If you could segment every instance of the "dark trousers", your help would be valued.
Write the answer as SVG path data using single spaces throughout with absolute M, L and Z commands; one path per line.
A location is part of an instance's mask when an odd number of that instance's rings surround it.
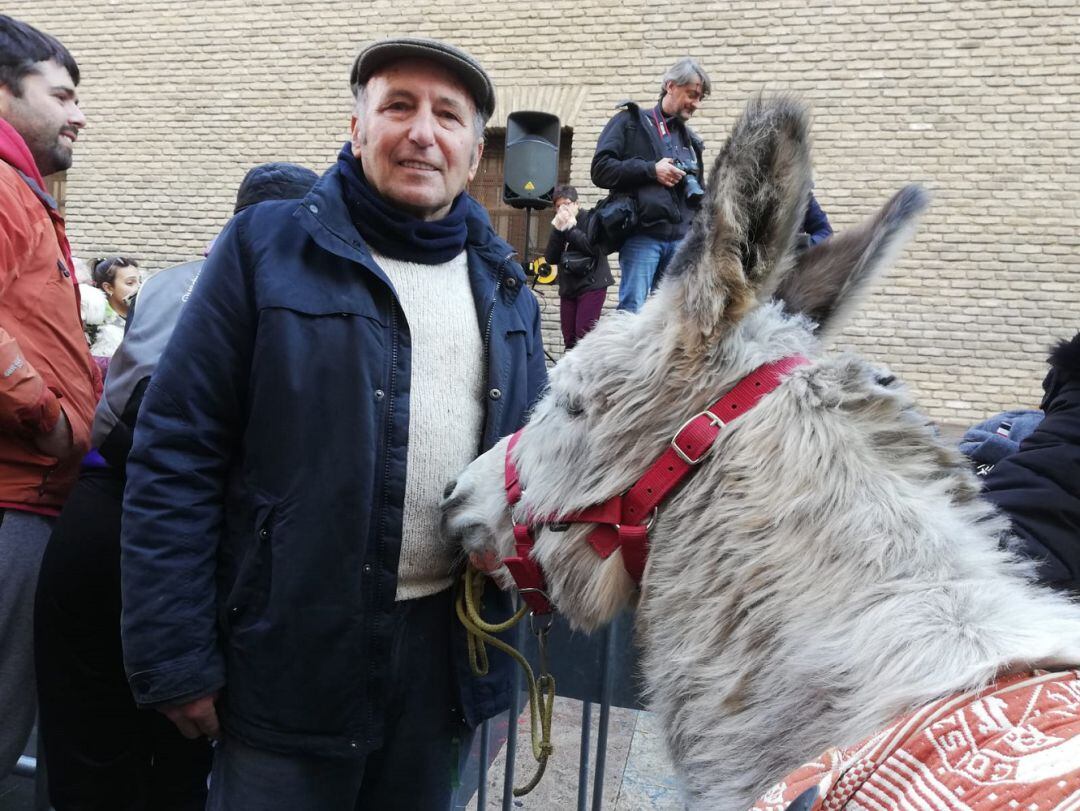
M 560 297 L 560 319 L 565 348 L 569 350 L 594 327 L 601 314 L 606 295 L 606 288 L 585 292 L 576 297 Z
M 202 811 L 211 756 L 207 741 L 188 741 L 157 710 L 139 710 L 132 699 L 123 668 L 120 633 L 120 523 L 124 482 L 113 472 L 99 469 L 83 471 L 58 520 L 43 557 L 35 605 L 35 656 L 40 709 L 39 732 L 43 740 L 52 806 L 59 811 Z
M 450 594 L 443 592 L 432 596 L 398 603 L 394 615 L 395 624 L 387 690 L 384 701 L 386 723 L 380 749 L 345 760 L 273 752 L 250 745 L 226 734 L 215 750 L 208 811 L 235 811 L 247 809 L 262 811 L 442 811 L 449 808 L 461 765 L 470 750 L 473 731 L 462 722 L 450 641 L 452 616 Z

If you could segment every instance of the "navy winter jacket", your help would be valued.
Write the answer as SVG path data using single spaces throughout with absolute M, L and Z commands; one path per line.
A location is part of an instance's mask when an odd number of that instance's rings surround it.
M 331 168 L 302 201 L 259 203 L 235 217 L 215 245 L 146 391 L 129 460 L 122 543 L 124 659 L 134 696 L 143 705 L 185 701 L 222 689 L 219 711 L 228 732 L 260 748 L 325 756 L 354 755 L 380 746 L 384 693 L 400 546 L 410 408 L 410 332 L 391 284 L 373 259 L 347 214 L 338 168 Z M 485 352 L 487 413 L 478 453 L 518 428 L 546 382 L 538 306 L 510 247 L 496 236 L 478 202 L 469 215 L 468 266 Z M 459 683 L 465 720 L 474 724 L 508 705 L 509 662 L 500 654 L 487 679 L 474 679 L 461 659 Z M 489 587 L 488 594 L 506 611 L 506 596 Z
M 1044 381 L 1044 396 L 1041 406 L 1046 416 L 1021 443 L 1017 451 L 997 461 L 984 478 L 984 495 L 993 502 L 1009 517 L 1020 553 L 1039 561 L 1039 576 L 1042 581 L 1080 594 L 1080 336 L 1079 332 L 1071 341 L 1059 343 L 1050 356 L 1051 369 Z

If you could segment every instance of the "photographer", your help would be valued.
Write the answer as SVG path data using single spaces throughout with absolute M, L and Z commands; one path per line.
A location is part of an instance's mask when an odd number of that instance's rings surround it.
M 556 212 L 545 254 L 546 261 L 558 267 L 558 282 L 560 298 L 560 319 L 565 348 L 569 351 L 594 326 L 600 316 L 608 287 L 613 281 L 607 258 L 588 240 L 586 228 L 590 212 L 580 210 L 577 202 L 578 196 L 576 188 L 569 185 L 560 185 L 552 192 Z
M 685 235 L 703 196 L 703 143 L 686 124 L 711 90 L 711 82 L 702 67 L 692 58 L 683 58 L 674 64 L 663 76 L 659 101 L 653 109 L 645 110 L 627 101 L 601 132 L 591 166 L 591 177 L 596 186 L 635 197 L 638 226 L 619 248 L 621 275 L 619 294 L 619 309 L 637 311 L 663 274 L 679 242 Z

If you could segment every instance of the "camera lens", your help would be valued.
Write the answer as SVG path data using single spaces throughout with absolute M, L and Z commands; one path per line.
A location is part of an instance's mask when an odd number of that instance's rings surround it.
M 691 202 L 699 201 L 706 193 L 698 181 L 695 175 L 691 174 L 686 174 L 685 179 L 686 199 Z

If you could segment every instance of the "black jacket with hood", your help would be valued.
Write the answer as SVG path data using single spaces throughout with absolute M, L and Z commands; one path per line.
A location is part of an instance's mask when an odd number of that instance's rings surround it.
M 666 240 L 679 240 L 687 233 L 698 206 L 687 199 L 685 181 L 669 188 L 657 182 L 655 165 L 662 157 L 677 157 L 686 162 L 692 157 L 698 165 L 698 181 L 704 186 L 703 142 L 678 116 L 664 117 L 679 155 L 673 156 L 666 151 L 652 114 L 662 115 L 659 104 L 650 109 L 641 109 L 631 101 L 620 105 L 623 109 L 610 120 L 600 135 L 591 166 L 591 180 L 598 187 L 634 196 L 637 202 L 638 227 L 634 233 Z
M 1079 334 L 1055 347 L 1049 358 L 1051 368 L 1043 383 L 1045 395 L 1041 406 L 1047 416 L 1021 444 L 1016 452 L 999 460 L 985 477 L 985 495 L 1010 518 L 1019 552 L 1038 561 L 1040 579 L 1052 585 L 1080 592 L 1080 338 Z

